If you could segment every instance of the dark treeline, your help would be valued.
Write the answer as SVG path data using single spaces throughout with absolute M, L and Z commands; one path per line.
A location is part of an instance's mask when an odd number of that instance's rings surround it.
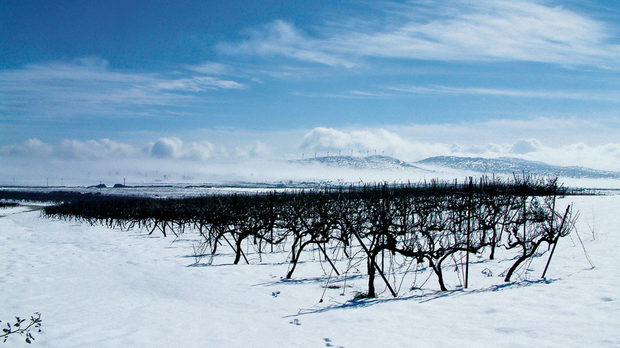
M 19 206 L 19 204 L 15 202 L 0 202 L 0 208 L 10 207 L 14 207 Z
M 335 254 L 350 258 L 355 254 L 364 256 L 368 274 L 368 296 L 375 297 L 375 278 L 379 277 L 395 297 L 396 292 L 388 279 L 391 268 L 385 264 L 385 254 L 428 266 L 435 274 L 441 290 L 448 290 L 444 281 L 444 263 L 458 253 L 486 256 L 493 260 L 498 249 L 515 250 L 518 255 L 507 270 L 504 280 L 508 282 L 520 265 L 533 257 L 543 243 L 552 248 L 561 237 L 571 233 L 576 215 L 570 206 L 563 210 L 556 209 L 556 199 L 568 192 L 554 180 L 535 180 L 529 177 L 515 178 L 510 181 L 491 180 L 486 178 L 461 184 L 435 181 L 416 184 L 389 185 L 384 184 L 280 193 L 216 195 L 201 197 L 176 199 L 91 195 L 58 196 L 60 204 L 44 208 L 45 214 L 51 217 L 76 220 L 121 229 L 142 228 L 151 233 L 180 235 L 190 228 L 201 235 L 201 251 L 214 255 L 220 245 L 228 245 L 235 253 L 234 263 L 249 262 L 246 255 L 250 245 L 259 253 L 273 251 L 274 247 L 287 248 L 290 253 L 290 266 L 285 278 L 292 278 L 303 250 L 316 249 L 336 274 L 340 274 L 334 262 Z M 467 287 L 467 272 L 463 283 Z
M 100 193 L 83 193 L 71 191 L 51 191 L 47 192 L 43 191 L 37 191 L 36 188 L 31 190 L 0 190 L 0 199 L 16 201 L 52 202 L 58 203 L 59 202 L 82 201 L 92 200 L 101 195 Z

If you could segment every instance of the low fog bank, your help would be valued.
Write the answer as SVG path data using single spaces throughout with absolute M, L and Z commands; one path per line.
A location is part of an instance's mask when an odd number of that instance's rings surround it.
M 434 179 L 464 181 L 468 176 L 481 177 L 481 173 L 469 171 L 430 166 L 410 167 L 383 169 L 368 169 L 333 167 L 316 163 L 302 163 L 280 160 L 251 159 L 242 161 L 195 161 L 179 159 L 159 159 L 137 160 L 126 159 L 110 161 L 100 160 L 57 160 L 5 158 L 0 160 L 0 186 L 86 186 L 104 184 L 109 187 L 116 184 L 137 185 L 160 185 L 181 184 L 202 185 L 206 184 L 227 185 L 259 183 L 287 185 L 303 183 L 332 184 L 358 184 L 380 182 L 396 183 L 407 182 L 417 182 Z M 570 187 L 607 188 L 620 188 L 620 179 L 590 179 L 560 178 L 561 182 Z M 512 175 L 503 174 L 494 176 L 507 178 Z
M 116 184 L 138 185 L 184 183 L 191 184 L 275 183 L 323 182 L 336 183 L 358 183 L 383 181 L 396 182 L 416 181 L 437 177 L 437 173 L 413 168 L 391 169 L 357 169 L 328 167 L 318 164 L 302 164 L 289 161 L 256 159 L 241 161 L 205 161 L 199 162 L 187 160 L 165 159 L 98 161 L 76 161 L 58 160 L 40 161 L 13 159 L 2 159 L 0 173 L 0 185 L 7 186 L 85 186 L 103 183 L 109 186 Z

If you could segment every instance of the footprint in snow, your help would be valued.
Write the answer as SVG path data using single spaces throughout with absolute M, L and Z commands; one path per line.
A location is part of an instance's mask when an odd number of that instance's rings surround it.
M 332 347 L 335 345 L 331 342 L 333 341 L 329 338 L 324 338 L 323 341 L 325 342 L 325 346 L 328 347 Z M 343 346 L 339 346 L 338 348 L 344 348 Z

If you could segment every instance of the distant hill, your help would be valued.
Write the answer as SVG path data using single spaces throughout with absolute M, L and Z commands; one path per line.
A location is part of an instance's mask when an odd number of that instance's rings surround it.
M 296 160 L 295 162 L 305 164 L 320 164 L 334 167 L 360 169 L 385 169 L 408 168 L 422 169 L 414 165 L 389 156 L 378 155 L 364 156 L 343 156 L 340 155 L 336 156 L 326 156 Z
M 542 162 L 530 161 L 517 158 L 504 157 L 500 158 L 464 157 L 448 156 L 435 156 L 414 163 L 422 165 L 429 165 L 445 167 L 454 169 L 467 170 L 485 173 L 520 173 L 524 171 L 531 174 L 542 176 L 556 176 L 578 178 L 591 178 L 596 179 L 607 178 L 620 179 L 620 172 L 605 171 L 576 166 L 560 166 L 550 165 Z
M 518 174 L 524 172 L 539 176 L 555 176 L 577 178 L 606 179 L 620 179 L 620 172 L 606 171 L 577 166 L 556 166 L 540 162 L 508 157 L 495 158 L 442 156 L 430 157 L 420 161 L 409 163 L 393 157 L 380 155 L 364 156 L 325 156 L 295 160 L 291 162 L 310 165 L 317 164 L 339 168 L 387 170 L 392 169 L 416 169 L 424 171 L 432 171 L 433 168 L 425 168 L 425 166 L 444 167 L 459 170 L 464 170 L 490 174 Z

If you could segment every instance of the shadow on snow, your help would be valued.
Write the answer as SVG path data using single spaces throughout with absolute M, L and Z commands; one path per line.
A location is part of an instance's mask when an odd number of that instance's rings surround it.
M 420 303 L 424 303 L 443 298 L 468 295 L 482 293 L 495 292 L 515 288 L 520 288 L 540 284 L 550 284 L 560 279 L 540 279 L 538 280 L 526 280 L 490 286 L 486 288 L 466 290 L 462 289 L 458 289 L 445 291 L 434 291 L 430 293 L 422 294 L 416 294 L 408 296 L 393 298 L 375 298 L 353 299 L 343 303 L 315 309 L 301 310 L 296 314 L 285 316 L 285 318 L 325 312 L 334 310 L 360 308 L 373 306 L 378 304 L 405 301 L 414 301 Z

